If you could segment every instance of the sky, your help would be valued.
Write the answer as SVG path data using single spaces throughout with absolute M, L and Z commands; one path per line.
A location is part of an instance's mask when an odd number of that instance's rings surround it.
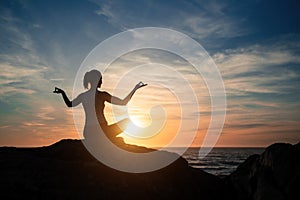
M 67 108 L 60 97 L 52 93 L 55 86 L 64 88 L 70 98 L 72 96 L 73 84 L 79 67 L 91 50 L 104 40 L 123 31 L 144 27 L 158 27 L 167 28 L 184 33 L 202 45 L 216 64 L 223 79 L 226 91 L 227 103 L 226 118 L 223 130 L 216 146 L 236 147 L 251 146 L 266 146 L 276 142 L 286 142 L 294 144 L 300 141 L 300 17 L 298 1 L 267 1 L 262 0 L 236 1 L 229 0 L 221 1 L 151 1 L 147 0 L 91 1 L 76 0 L 72 1 L 49 1 L 3 0 L 0 5 L 0 146 L 41 146 L 51 144 L 59 140 L 68 138 L 77 139 L 82 137 L 82 133 L 78 132 L 75 126 L 72 109 Z M 190 80 L 199 101 L 199 108 L 191 118 L 191 122 L 196 119 L 199 123 L 193 146 L 201 146 L 210 121 L 210 99 L 205 83 L 201 77 L 195 75 L 186 61 L 171 53 L 149 49 L 129 53 L 116 60 L 103 76 L 103 89 L 117 96 L 124 97 L 134 85 L 137 80 L 134 75 L 115 91 L 114 87 L 125 72 L 132 66 L 150 63 L 159 63 L 178 70 Z M 173 130 L 178 129 L 180 110 L 176 97 L 169 91 L 156 87 L 163 80 L 169 80 L 169 84 L 184 91 L 175 75 L 163 70 L 157 65 L 151 65 L 142 70 L 157 71 L 160 76 L 146 77 L 141 71 L 135 73 L 152 83 L 136 93 L 129 105 L 129 111 L 133 118 L 141 118 L 145 124 L 149 123 L 149 108 L 158 102 L 165 107 L 168 116 L 166 121 L 167 133 L 145 140 L 137 140 L 124 135 L 126 142 L 149 146 L 162 146 L 171 139 Z M 107 104 L 106 115 L 109 122 L 113 123 L 114 119 L 110 116 L 112 108 Z M 123 108 L 117 108 L 122 116 Z

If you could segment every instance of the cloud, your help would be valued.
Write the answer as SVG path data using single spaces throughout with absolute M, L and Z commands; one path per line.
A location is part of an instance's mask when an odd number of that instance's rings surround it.
M 214 16 L 209 16 L 206 14 L 198 14 L 198 16 L 187 16 L 182 24 L 182 30 L 186 31 L 190 34 L 195 38 L 201 39 L 210 38 L 233 38 L 247 34 L 250 31 L 240 28 L 240 26 L 241 22 L 239 22 L 235 19 L 227 17 L 225 14 Z
M 43 28 L 43 26 L 39 24 L 32 24 L 33 27 L 38 29 Z
M 246 46 L 233 49 L 227 49 L 215 54 L 212 56 L 220 70 L 224 81 L 228 99 L 227 104 L 227 117 L 220 143 L 231 140 L 239 140 L 240 144 L 249 144 L 249 141 L 254 141 L 256 136 L 256 141 L 257 145 L 262 145 L 268 143 L 279 141 L 283 138 L 287 142 L 296 141 L 295 133 L 300 130 L 297 125 L 299 122 L 299 90 L 297 86 L 300 81 L 300 73 L 296 66 L 300 65 L 300 58 L 299 54 L 294 47 L 300 44 L 298 40 L 293 40 L 292 44 L 289 38 L 285 38 L 263 44 Z
M 34 24 L 19 17 L 11 11 L 3 9 L 0 16 L 2 22 L 0 25 L 1 29 L 0 52 L 0 104 L 1 112 L 0 116 L 1 126 L 1 145 L 26 142 L 35 140 L 38 144 L 42 139 L 46 143 L 57 140 L 65 135 L 73 137 L 74 130 L 72 130 L 73 124 L 72 116 L 57 108 L 54 108 L 53 105 L 57 105 L 52 90 L 52 86 L 51 82 L 58 82 L 63 80 L 54 79 L 58 77 L 65 77 L 62 73 L 57 73 L 54 69 L 53 65 L 49 65 L 44 56 L 43 51 L 39 51 L 37 47 L 42 44 L 37 44 L 38 41 L 32 28 L 39 29 L 44 27 L 39 24 Z M 63 132 L 59 133 L 54 131 L 59 129 Z M 49 77 L 55 78 L 51 81 Z M 50 41 L 44 41 L 46 44 Z M 57 139 L 51 140 L 52 137 Z
M 300 63 L 300 57 L 287 49 L 282 49 L 275 45 L 264 46 L 258 45 L 253 46 L 235 49 L 228 49 L 224 51 L 226 52 L 221 53 L 217 53 L 212 57 L 215 61 L 220 67 L 224 75 L 235 73 L 238 74 L 254 71 L 265 71 L 266 67 L 275 66 L 292 63 Z
M 107 20 L 110 24 L 123 30 L 139 27 L 145 27 L 154 26 L 172 28 L 187 33 L 193 37 L 198 39 L 213 38 L 231 38 L 243 35 L 250 32 L 243 25 L 243 19 L 235 18 L 228 16 L 224 11 L 227 7 L 226 3 L 218 2 L 208 2 L 204 3 L 177 1 L 165 3 L 153 1 L 150 2 L 146 1 L 139 1 L 134 7 L 132 4 L 120 3 L 109 1 L 94 1 L 100 8 L 94 12 L 101 16 L 105 16 Z M 141 8 L 145 11 L 141 14 Z
M 295 88 L 293 84 L 290 84 L 292 80 L 299 80 L 299 72 L 292 66 L 300 64 L 300 56 L 298 55 L 290 49 L 276 45 L 266 45 L 268 46 L 255 45 L 247 47 L 235 49 L 228 49 L 221 53 L 217 53 L 212 56 L 220 70 L 225 81 L 226 88 L 229 93 L 240 95 L 247 95 L 251 93 L 277 93 L 284 94 L 289 93 Z
M 105 16 L 109 23 L 115 26 L 123 28 L 121 29 L 124 30 L 128 29 L 120 24 L 119 23 L 119 19 L 117 15 L 116 16 L 112 10 L 112 6 L 113 2 L 111 1 L 110 1 L 101 4 L 99 9 L 95 11 L 96 14 L 101 16 Z
M 64 137 L 74 137 L 75 131 L 71 111 L 67 110 L 60 97 L 52 94 L 53 86 L 62 86 L 70 94 L 76 71 L 80 63 L 92 48 L 99 42 L 121 30 L 146 26 L 156 26 L 170 28 L 186 33 L 202 43 L 210 43 L 219 48 L 213 50 L 213 58 L 218 65 L 224 79 L 228 97 L 228 114 L 224 132 L 242 139 L 242 135 L 257 134 L 284 131 L 294 134 L 297 130 L 296 125 L 299 121 L 299 69 L 299 36 L 294 35 L 277 37 L 272 41 L 261 41 L 270 35 L 262 33 L 257 30 L 252 31 L 253 25 L 247 24 L 246 14 L 235 15 L 239 5 L 230 5 L 225 2 L 181 1 L 150 1 L 144 0 L 133 3 L 126 1 L 98 1 L 94 3 L 79 2 L 68 8 L 69 4 L 53 2 L 46 2 L 33 4 L 28 3 L 21 5 L 15 2 L 13 8 L 4 4 L 0 9 L 0 68 L 1 72 L 0 81 L 1 133 L 5 133 L 1 139 L 2 144 L 21 143 L 30 137 L 32 145 L 49 143 Z M 112 87 L 111 82 L 119 80 L 122 74 L 127 68 L 138 64 L 149 63 L 160 63 L 172 66 L 186 77 L 193 84 L 200 102 L 201 125 L 209 123 L 210 109 L 210 98 L 204 83 L 194 70 L 181 60 L 167 53 L 151 51 L 145 51 L 122 57 L 114 68 L 108 73 L 104 75 L 104 89 L 110 91 Z M 154 78 L 153 82 L 160 80 L 172 81 L 172 73 L 165 74 L 156 73 L 154 77 L 141 73 L 133 77 L 133 81 L 122 85 L 123 89 L 119 96 L 124 95 L 141 78 Z M 165 98 L 161 91 L 151 93 L 144 90 L 145 96 L 141 97 L 141 102 L 147 101 L 158 102 Z M 182 89 L 181 82 L 174 80 L 173 86 Z M 245 136 L 246 140 L 257 141 L 255 137 Z M 247 10 L 256 9 L 256 4 L 251 4 Z M 173 106 L 175 101 L 165 102 L 169 107 Z M 267 133 L 264 138 L 273 138 Z M 134 98 L 139 98 L 144 93 L 141 93 Z M 199 116 L 194 115 L 190 118 Z

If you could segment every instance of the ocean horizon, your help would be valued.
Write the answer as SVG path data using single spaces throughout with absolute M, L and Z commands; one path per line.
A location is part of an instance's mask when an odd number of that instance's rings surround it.
M 200 169 L 211 174 L 219 176 L 225 176 L 230 174 L 242 163 L 250 156 L 256 154 L 262 154 L 266 147 L 216 147 L 212 149 L 210 153 L 200 160 L 199 153 L 200 147 L 191 147 L 186 150 L 182 157 L 186 159 L 191 167 L 195 168 Z M 168 151 L 176 153 L 181 152 L 183 147 L 172 147 L 167 149 Z M 203 147 L 206 148 L 208 147 Z

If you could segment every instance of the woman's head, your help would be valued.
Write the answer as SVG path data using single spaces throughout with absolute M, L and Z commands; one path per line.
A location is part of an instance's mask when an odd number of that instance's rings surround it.
M 97 70 L 92 70 L 88 72 L 87 71 L 84 77 L 83 83 L 84 87 L 84 88 L 89 89 L 89 84 L 91 89 L 93 87 L 99 88 L 97 87 L 101 87 L 102 81 L 102 76 L 101 72 L 100 72 Z

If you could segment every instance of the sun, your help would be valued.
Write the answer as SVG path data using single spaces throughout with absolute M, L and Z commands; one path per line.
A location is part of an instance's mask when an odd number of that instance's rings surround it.
M 150 120 L 145 116 L 139 116 L 131 115 L 130 117 L 129 115 L 130 121 L 132 121 L 131 125 L 132 124 L 133 124 L 139 127 L 142 127 L 143 128 L 148 126 L 151 122 L 151 120 Z
M 150 122 L 146 117 L 131 115 L 129 117 L 130 120 L 127 126 L 124 131 L 124 132 L 127 136 L 136 137 L 134 138 L 139 138 L 141 133 L 141 130 L 145 129 L 151 123 L 151 119 Z

